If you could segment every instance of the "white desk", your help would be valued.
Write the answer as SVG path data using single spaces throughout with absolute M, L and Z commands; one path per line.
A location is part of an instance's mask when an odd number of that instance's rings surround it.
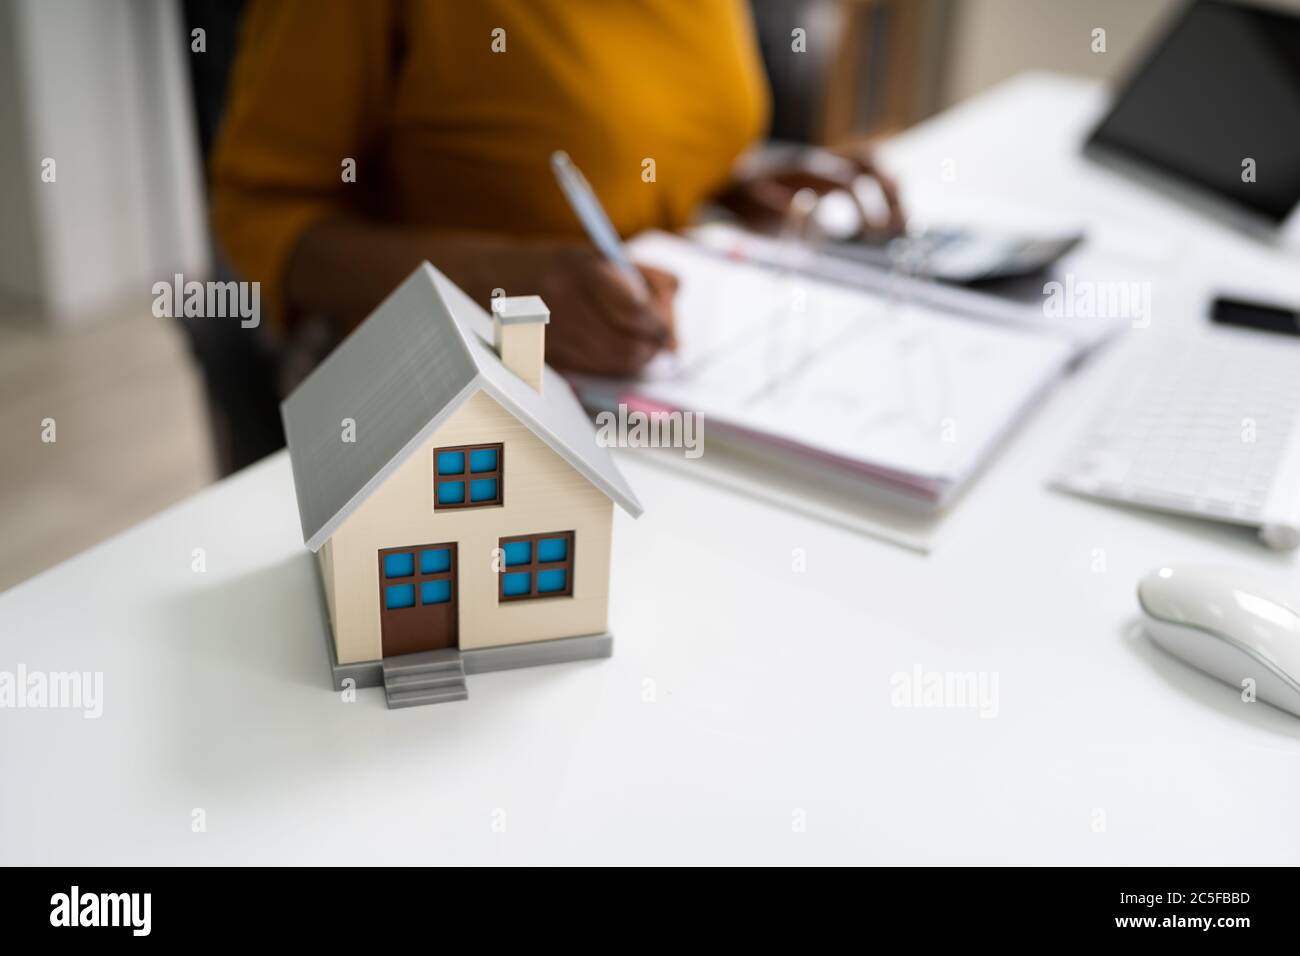
M 329 687 L 314 568 L 301 543 L 287 458 L 280 454 L 0 597 L 0 669 L 103 670 L 104 716 L 94 721 L 70 711 L 0 710 L 0 863 L 755 862 L 1300 863 L 1300 723 L 1182 666 L 1133 633 L 1136 577 L 1156 563 L 1221 561 L 1295 575 L 1295 559 L 1267 552 L 1246 532 L 1078 501 L 1046 490 L 1042 482 L 1137 336 L 1189 332 L 1207 277 L 1275 267 L 1257 248 L 1073 159 L 1071 149 L 1099 101 L 1092 87 L 1036 76 L 1009 85 L 902 138 L 889 155 L 910 165 L 909 192 L 950 198 L 993 193 L 1107 222 L 1106 236 L 1144 249 L 1155 286 L 1156 322 L 1065 384 L 1001 454 L 953 514 L 941 547 L 929 559 L 685 479 L 625 454 L 620 460 L 648 509 L 639 523 L 618 517 L 611 617 L 617 652 L 610 660 L 471 677 L 469 702 L 388 712 L 378 689 L 345 704 Z M 996 673 L 999 710 L 987 720 L 971 709 L 907 709 L 891 705 L 891 674 L 924 670 Z M 956 159 L 956 183 L 939 181 L 941 159 Z M 207 572 L 190 570 L 194 547 L 206 548 Z M 207 832 L 191 832 L 192 809 L 205 810 Z M 794 549 L 806 554 L 806 572 L 792 571 Z M 1106 570 L 1093 571 L 1094 549 L 1104 549 Z

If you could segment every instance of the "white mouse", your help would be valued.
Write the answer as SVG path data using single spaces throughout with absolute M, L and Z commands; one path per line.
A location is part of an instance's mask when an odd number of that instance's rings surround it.
M 1221 568 L 1185 566 L 1160 568 L 1145 575 L 1138 585 L 1138 599 L 1145 616 L 1145 628 L 1152 639 L 1167 651 L 1242 691 L 1248 678 L 1254 681 L 1255 697 L 1300 717 L 1300 602 L 1277 593 L 1247 573 Z

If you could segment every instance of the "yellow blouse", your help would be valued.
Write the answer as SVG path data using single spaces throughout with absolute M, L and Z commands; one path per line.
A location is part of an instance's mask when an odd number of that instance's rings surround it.
M 274 304 L 288 257 L 309 224 L 344 210 L 388 222 L 458 230 L 486 230 L 522 236 L 580 236 L 584 233 L 550 173 L 549 155 L 564 148 L 589 179 L 620 233 L 684 226 L 696 206 L 726 183 L 735 157 L 761 134 L 767 121 L 768 97 L 746 0 L 256 0 L 246 15 L 223 128 L 212 160 L 213 220 L 224 249 L 246 279 L 261 281 Z M 356 182 L 346 182 L 352 160 Z

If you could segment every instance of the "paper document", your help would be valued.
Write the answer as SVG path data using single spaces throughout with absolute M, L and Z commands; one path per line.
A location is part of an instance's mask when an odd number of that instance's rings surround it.
M 686 239 L 655 232 L 635 239 L 629 249 L 636 261 L 673 271 L 681 281 L 677 302 L 679 354 L 659 358 L 636 384 L 578 380 L 579 391 L 590 404 L 608 406 L 619 400 L 703 413 L 708 429 L 724 428 L 786 456 L 804 456 L 856 481 L 863 479 L 931 503 L 940 503 L 968 478 L 1025 411 L 1060 374 L 1076 350 L 1069 340 L 943 314 L 932 307 L 712 256 Z
M 758 235 L 724 223 L 712 223 L 692 230 L 688 236 L 702 247 L 721 256 L 791 272 L 798 272 L 837 284 L 905 298 L 953 314 L 1063 337 L 1076 346 L 1078 358 L 1107 341 L 1127 324 L 1126 320 L 1098 317 L 1083 321 L 1064 321 L 1044 315 L 1042 286 L 1047 279 L 1019 281 L 1020 299 L 936 281 L 895 270 L 882 269 L 821 252 L 801 242 Z

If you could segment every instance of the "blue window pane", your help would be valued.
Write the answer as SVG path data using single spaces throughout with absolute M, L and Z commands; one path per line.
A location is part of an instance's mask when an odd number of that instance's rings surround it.
M 449 549 L 428 550 L 421 552 L 420 561 L 420 573 L 426 574 L 450 571 L 450 554 Z
M 412 607 L 415 603 L 415 593 L 414 584 L 391 585 L 385 588 L 385 604 L 387 609 L 396 609 Z
M 494 501 L 497 496 L 497 479 L 481 479 L 470 482 L 471 502 Z
M 567 571 L 563 569 L 551 569 L 537 573 L 537 589 L 539 593 L 547 593 L 562 592 L 566 589 L 567 581 Z
M 437 470 L 439 475 L 456 475 L 463 474 L 465 469 L 465 452 L 440 452 L 437 456 Z
M 465 499 L 465 489 L 464 482 L 446 482 L 438 485 L 437 500 L 439 504 L 462 504 Z
M 567 558 L 567 538 L 550 538 L 541 540 L 538 545 L 538 562 L 543 563 L 562 561 Z
M 447 603 L 450 599 L 450 582 L 446 579 L 432 581 L 421 582 L 421 603 L 425 605 Z
M 410 553 L 403 553 L 399 554 L 389 554 L 384 556 L 384 572 L 386 577 L 391 578 L 410 576 L 414 573 L 414 556 Z
M 509 573 L 504 576 L 503 590 L 504 596 L 515 596 L 529 594 L 531 586 L 531 573 Z
M 508 567 L 531 562 L 531 541 L 515 541 L 504 544 L 505 563 Z
M 496 471 L 498 455 L 496 449 L 477 449 L 470 452 L 470 471 L 476 473 Z

